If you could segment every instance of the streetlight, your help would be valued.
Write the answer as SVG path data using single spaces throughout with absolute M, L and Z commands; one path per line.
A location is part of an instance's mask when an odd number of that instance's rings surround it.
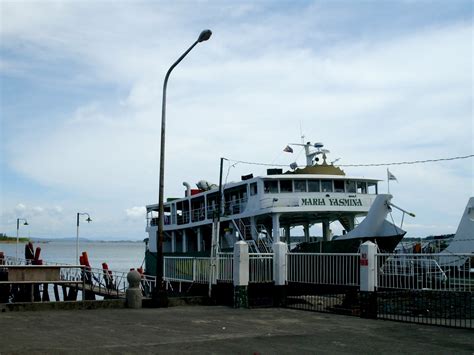
M 161 133 L 160 158 L 159 177 L 159 210 L 157 236 L 156 235 L 157 243 L 156 283 L 154 297 L 157 306 L 166 306 L 167 302 L 166 292 L 164 288 L 163 279 L 163 236 L 164 214 L 163 198 L 164 184 L 164 173 L 165 151 L 165 137 L 166 115 L 166 90 L 169 77 L 172 71 L 196 45 L 201 42 L 206 41 L 210 38 L 212 34 L 211 30 L 207 29 L 201 32 L 198 38 L 179 58 L 168 70 L 165 77 L 163 87 L 162 110 Z
M 87 213 L 77 213 L 77 221 L 76 240 L 76 262 L 78 266 L 79 264 L 79 228 L 80 216 L 83 215 L 87 215 L 87 219 L 86 220 L 89 224 L 92 220 L 89 214 Z
M 18 253 L 19 235 L 19 231 L 20 221 L 24 221 L 23 225 L 25 225 L 25 226 L 29 225 L 26 219 L 21 218 L 17 218 L 17 221 L 16 226 L 17 224 L 16 233 L 16 258 L 18 261 Z

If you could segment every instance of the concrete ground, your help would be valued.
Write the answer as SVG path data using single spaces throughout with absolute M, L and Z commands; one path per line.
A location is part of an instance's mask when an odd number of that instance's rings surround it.
M 256 309 L 235 309 L 219 306 L 184 306 L 164 309 L 114 309 L 8 312 L 0 313 L 0 354 L 13 353 L 157 353 L 164 354 L 187 353 L 242 354 L 300 354 L 304 353 L 333 354 L 406 354 L 474 354 L 474 334 L 472 330 L 455 329 L 378 320 L 368 320 L 355 317 L 276 308 Z

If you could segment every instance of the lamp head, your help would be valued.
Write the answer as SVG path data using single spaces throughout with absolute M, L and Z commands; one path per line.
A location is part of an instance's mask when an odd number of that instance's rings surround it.
M 25 220 L 24 224 L 22 224 L 26 226 L 29 225 L 27 221 Z
M 86 220 L 88 223 L 92 222 L 92 220 L 89 216 Z
M 201 32 L 198 38 L 198 42 L 201 42 L 206 41 L 211 37 L 212 33 L 212 31 L 208 29 L 206 29 Z

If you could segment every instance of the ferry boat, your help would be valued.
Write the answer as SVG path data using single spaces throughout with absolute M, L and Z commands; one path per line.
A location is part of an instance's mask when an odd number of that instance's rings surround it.
M 177 198 L 168 198 L 164 205 L 164 223 L 163 254 L 168 255 L 209 255 L 215 243 L 220 250 L 231 250 L 235 242 L 243 240 L 248 243 L 251 252 L 271 252 L 274 241 L 284 241 L 290 246 L 297 245 L 296 251 L 343 252 L 357 252 L 359 245 L 366 240 L 373 240 L 382 251 L 391 252 L 406 232 L 384 219 L 394 206 L 391 202 L 392 195 L 378 193 L 378 179 L 358 177 L 348 177 L 342 169 L 327 161 L 328 150 L 324 149 L 322 143 L 308 144 L 290 144 L 304 147 L 307 165 L 299 169 L 294 162 L 288 171 L 272 168 L 263 176 L 243 175 L 241 181 L 228 183 L 223 186 L 221 195 L 217 185 L 202 181 L 197 184 L 197 189 L 193 189 L 187 182 L 182 183 L 186 188 L 184 196 Z M 159 208 L 158 204 L 147 205 L 147 231 L 149 235 L 147 250 L 147 270 L 154 270 L 150 263 L 157 250 L 156 240 Z M 333 237 L 330 224 L 337 221 L 345 228 L 342 236 Z M 310 227 L 319 224 L 323 227 L 320 241 L 310 235 Z M 219 217 L 219 196 L 222 196 L 221 212 Z M 356 218 L 366 216 L 358 226 Z M 286 150 L 293 150 L 289 145 Z M 219 221 L 216 225 L 216 215 Z

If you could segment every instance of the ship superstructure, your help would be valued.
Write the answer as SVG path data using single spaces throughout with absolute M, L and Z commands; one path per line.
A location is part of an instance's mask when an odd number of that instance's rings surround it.
M 294 163 L 286 173 L 281 169 L 268 169 L 265 176 L 243 175 L 241 181 L 228 183 L 223 186 L 221 195 L 218 186 L 201 180 L 197 185 L 199 189 L 192 189 L 188 183 L 184 183 L 186 190 L 183 197 L 168 199 L 164 205 L 164 230 L 163 253 L 209 254 L 213 243 L 213 224 L 219 214 L 219 196 L 222 196 L 217 242 L 221 250 L 230 249 L 238 239 L 246 241 L 253 252 L 269 252 L 275 240 L 285 241 L 289 245 L 301 242 L 309 243 L 316 240 L 310 236 L 310 226 L 321 224 L 323 242 L 330 242 L 332 238 L 331 223 L 338 221 L 344 229 L 343 234 L 352 232 L 356 226 L 356 217 L 362 217 L 367 215 L 378 194 L 378 179 L 348 177 L 342 169 L 327 161 L 327 152 L 321 143 L 311 143 L 302 144 L 306 154 L 306 166 L 299 168 Z M 149 252 L 156 252 L 156 238 L 158 215 L 158 204 L 147 205 L 147 231 L 149 235 Z M 387 209 L 391 196 L 388 195 L 385 202 Z M 396 237 L 401 239 L 405 232 L 398 230 L 401 235 Z

